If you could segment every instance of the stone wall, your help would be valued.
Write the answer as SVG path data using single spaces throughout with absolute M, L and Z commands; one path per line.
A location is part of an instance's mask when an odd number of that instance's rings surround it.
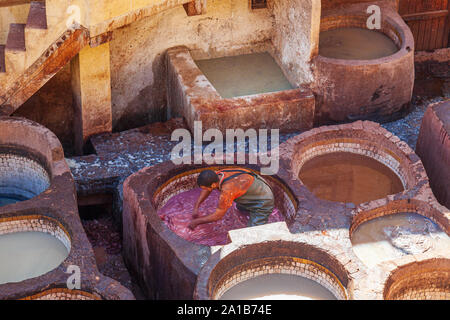
M 416 152 L 420 157 L 427 172 L 433 192 L 439 202 L 450 209 L 450 100 L 445 102 L 435 104 L 429 107 L 426 112 L 423 119 L 416 148 Z
M 297 86 L 303 83 L 309 83 L 314 81 L 313 74 L 310 68 L 310 62 L 312 58 L 318 54 L 318 48 L 320 28 L 321 5 L 320 0 L 298 0 L 272 1 L 269 3 L 272 8 L 275 22 L 272 41 L 275 48 L 277 57 L 285 72 L 287 77 L 291 83 Z

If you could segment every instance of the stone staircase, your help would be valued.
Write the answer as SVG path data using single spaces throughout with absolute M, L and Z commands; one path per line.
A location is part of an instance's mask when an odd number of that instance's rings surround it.
M 69 27 L 66 25 L 67 17 L 66 8 L 60 5 L 61 1 L 57 0 L 49 0 L 45 1 L 31 1 L 28 16 L 26 23 L 11 23 L 9 29 L 6 44 L 0 44 L 0 115 L 10 115 L 49 80 L 89 42 L 88 31 L 83 27 L 74 25 Z

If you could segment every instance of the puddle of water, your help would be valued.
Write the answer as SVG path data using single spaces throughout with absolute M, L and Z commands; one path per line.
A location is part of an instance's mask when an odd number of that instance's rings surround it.
M 365 202 L 382 198 L 388 195 L 397 193 L 404 190 L 401 181 L 393 171 L 381 163 L 369 157 L 351 153 L 341 152 L 337 152 L 318 156 L 306 162 L 302 167 L 299 174 L 299 178 L 308 188 L 317 197 L 325 200 L 358 204 Z
M 395 43 L 387 36 L 381 32 L 360 28 L 351 27 L 347 28 L 341 28 L 320 32 L 319 53 L 322 56 L 332 58 L 352 60 L 369 60 L 376 59 L 392 55 L 399 50 Z
M 367 267 L 372 267 L 381 262 L 394 259 L 409 254 L 418 254 L 426 252 L 430 250 L 445 250 L 441 252 L 450 250 L 450 238 L 433 222 L 429 219 L 420 215 L 413 213 L 401 213 L 377 218 L 361 224 L 353 233 L 352 238 L 353 249 L 355 253 L 363 262 Z
M 61 241 L 49 234 L 41 232 L 18 232 L 15 233 L 0 235 L 0 284 L 11 282 L 18 282 L 45 274 L 59 266 L 65 259 L 68 255 L 67 249 Z
M 299 276 L 287 274 L 266 274 L 241 282 L 227 290 L 218 300 L 336 300 L 335 296 L 327 289 L 315 281 Z
M 197 65 L 218 92 L 224 98 L 230 98 L 255 94 L 288 90 L 293 88 L 284 75 L 277 63 L 269 53 L 266 52 L 262 53 L 258 53 L 227 57 L 195 61 Z

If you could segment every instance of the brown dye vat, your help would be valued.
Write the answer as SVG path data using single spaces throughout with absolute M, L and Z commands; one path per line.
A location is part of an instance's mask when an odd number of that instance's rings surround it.
M 361 28 L 351 27 L 347 27 L 320 32 L 319 53 L 322 56 L 332 58 L 350 60 L 368 60 L 377 59 L 392 55 L 399 50 L 395 43 L 387 36 L 380 32 Z
M 342 152 L 338 152 L 318 156 L 306 162 L 302 167 L 299 174 L 299 178 L 308 188 L 317 197 L 325 200 L 358 204 L 365 202 L 382 198 L 390 194 L 394 194 L 403 191 L 404 189 L 401 181 L 393 171 L 381 163 L 371 158 L 357 154 Z

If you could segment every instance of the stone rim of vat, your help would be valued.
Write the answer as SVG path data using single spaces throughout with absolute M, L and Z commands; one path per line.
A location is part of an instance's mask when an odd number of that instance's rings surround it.
M 182 265 L 183 272 L 184 280 L 186 292 L 192 289 L 190 293 L 179 297 L 186 299 L 191 299 L 196 277 L 202 266 L 209 258 L 212 250 L 217 250 L 218 246 L 211 247 L 190 242 L 182 238 L 169 229 L 157 214 L 158 208 L 162 206 L 162 201 L 157 197 L 167 184 L 179 177 L 196 174 L 201 170 L 207 169 L 215 166 L 204 163 L 198 165 L 194 164 L 187 164 L 175 165 L 170 160 L 160 164 L 142 169 L 125 180 L 123 187 L 123 232 L 125 260 L 130 270 L 146 285 L 151 277 L 151 286 L 167 277 L 166 273 L 158 274 L 158 269 L 154 267 L 149 260 L 153 260 L 153 264 L 165 265 L 165 260 L 177 260 L 176 265 Z M 292 196 L 288 199 L 294 203 L 293 217 L 288 216 L 286 220 L 294 220 L 296 213 L 297 200 L 299 196 L 299 184 L 289 178 L 289 174 L 281 167 L 276 177 L 277 183 L 284 188 L 283 193 L 290 192 Z M 162 255 L 161 250 L 154 254 L 150 254 L 153 248 L 149 248 L 149 240 L 164 243 L 166 254 Z M 162 298 L 175 299 L 171 294 L 181 294 L 177 292 L 165 292 L 166 288 L 161 284 L 157 289 Z M 240 166 L 259 171 L 260 165 L 218 165 L 220 167 L 236 167 Z M 175 277 L 172 273 L 170 281 L 177 281 Z M 154 272 L 159 275 L 152 275 L 147 272 Z M 249 155 L 245 154 L 247 164 Z M 287 214 L 280 209 L 283 215 Z M 169 287 L 170 279 L 167 285 Z
M 70 251 L 67 258 L 56 268 L 40 276 L 19 282 L 0 284 L 0 300 L 17 299 L 33 296 L 47 290 L 59 288 L 67 288 L 67 281 L 71 274 L 66 272 L 69 265 L 81 266 L 81 290 L 89 293 L 98 295 L 104 299 L 135 299 L 130 291 L 114 280 L 102 275 L 97 268 L 93 251 L 82 225 L 78 212 L 75 185 L 69 167 L 65 161 L 63 149 L 57 137 L 48 129 L 32 121 L 16 117 L 0 117 L 0 125 L 2 132 L 0 139 L 0 145 L 13 146 L 26 152 L 30 152 L 41 156 L 47 164 L 51 178 L 50 187 L 38 196 L 28 200 L 0 207 L 0 222 L 7 223 L 11 221 L 18 221 L 38 219 L 55 223 L 63 230 L 70 240 Z
M 449 257 L 435 257 L 431 258 L 426 256 L 420 257 L 414 261 L 406 261 L 398 267 L 390 270 L 386 268 L 387 279 L 384 283 L 383 296 L 384 300 L 410 300 L 415 299 L 428 300 L 433 299 L 446 300 L 450 300 L 450 279 L 448 275 L 450 272 L 450 261 Z M 436 296 L 437 292 L 440 292 L 440 297 Z
M 279 240 L 275 241 L 269 241 L 238 246 L 224 252 L 220 250 L 214 253 L 200 271 L 194 293 L 194 300 L 207 300 L 220 298 L 222 294 L 235 285 L 243 281 L 265 274 L 281 273 L 286 274 L 296 274 L 312 280 L 322 285 L 338 299 L 345 300 L 349 299 L 347 289 L 350 281 L 349 272 L 334 256 L 322 248 L 306 243 L 294 241 Z
M 391 7 L 383 4 L 379 4 L 381 8 L 381 30 L 377 30 L 387 36 L 396 44 L 398 51 L 391 55 L 375 59 L 366 60 L 346 59 L 327 57 L 318 54 L 316 59 L 325 63 L 360 66 L 365 65 L 370 65 L 381 64 L 400 59 L 414 51 L 414 39 L 410 30 L 404 21 L 396 13 Z M 338 10 L 331 10 L 325 11 L 321 19 L 320 31 L 326 31 L 336 29 L 343 27 L 359 27 L 367 29 L 366 25 L 368 17 L 366 13 L 367 5 L 357 4 Z

